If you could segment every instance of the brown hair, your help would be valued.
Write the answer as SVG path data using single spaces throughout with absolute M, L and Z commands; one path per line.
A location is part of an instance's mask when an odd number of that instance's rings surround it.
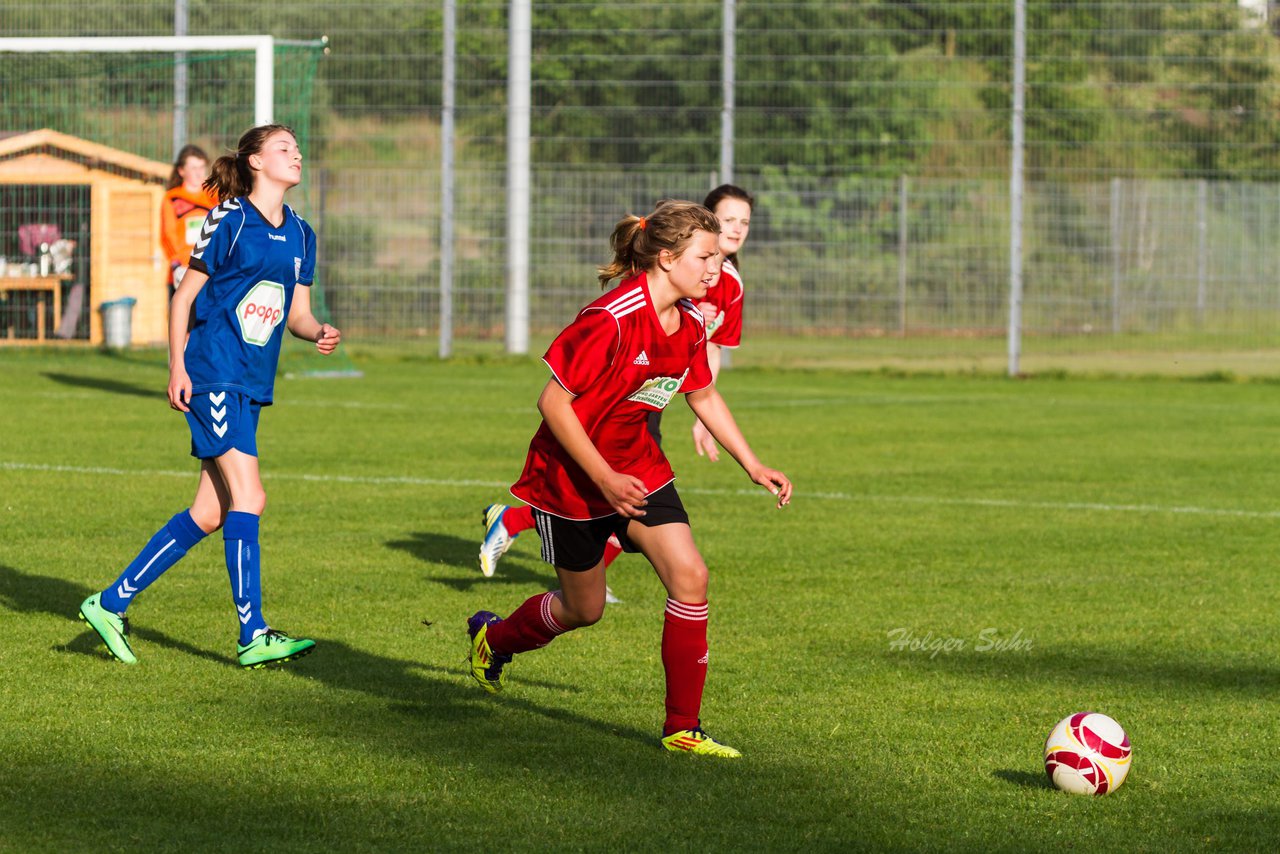
M 750 209 L 754 209 L 754 197 L 744 189 L 732 184 L 722 184 L 709 192 L 703 203 L 706 208 L 714 213 L 718 204 L 725 199 L 730 198 L 744 201 Z M 736 268 L 739 264 L 736 251 L 726 257 Z
M 643 217 L 628 215 L 615 226 L 609 241 L 614 253 L 612 262 L 598 269 L 598 277 L 602 287 L 607 287 L 610 281 L 620 276 L 633 275 L 651 268 L 656 262 L 661 251 L 666 250 L 680 256 L 697 230 L 719 235 L 721 229 L 718 219 L 704 206 L 687 200 L 660 200 L 653 212 Z
M 166 185 L 166 189 L 173 189 L 183 184 L 183 179 L 178 170 L 184 166 L 187 160 L 194 157 L 208 163 L 210 158 L 203 149 L 193 144 L 187 144 L 180 149 L 175 159 L 171 173 Z
M 292 128 L 282 124 L 267 124 L 250 129 L 242 135 L 234 152 L 219 157 L 211 164 L 209 176 L 203 184 L 204 188 L 222 200 L 243 196 L 252 192 L 255 180 L 254 173 L 247 162 L 250 156 L 261 152 L 268 137 L 279 131 L 284 131 L 296 137 Z

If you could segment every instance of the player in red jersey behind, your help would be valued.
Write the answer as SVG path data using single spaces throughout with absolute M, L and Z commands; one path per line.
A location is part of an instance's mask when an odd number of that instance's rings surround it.
M 755 197 L 742 188 L 731 184 L 723 184 L 710 191 L 702 205 L 715 214 L 721 225 L 718 246 L 723 262 L 718 276 L 712 279 L 706 294 L 696 304 L 704 315 L 708 340 L 707 355 L 713 379 L 718 377 L 721 364 L 721 348 L 736 348 L 740 345 L 743 320 L 742 304 L 744 290 L 742 277 L 738 270 L 738 253 L 748 236 Z M 479 552 L 479 566 L 483 575 L 490 577 L 495 574 L 498 562 L 521 532 L 533 527 L 532 508 L 527 505 L 509 506 L 501 502 L 486 507 L 482 515 L 482 522 L 485 533 Z M 699 420 L 695 419 L 692 429 L 695 451 L 713 462 L 719 459 L 717 444 Z M 660 427 L 662 410 L 649 412 L 648 428 L 660 446 L 662 439 Z M 612 537 L 606 546 L 605 563 L 609 566 L 623 549 L 617 539 Z M 606 596 L 609 603 L 619 602 L 607 588 Z
M 752 451 L 714 385 L 708 362 L 704 317 L 697 307 L 718 272 L 718 219 L 694 202 L 662 201 L 648 217 L 628 216 L 612 233 L 613 261 L 599 272 L 602 286 L 622 276 L 622 283 L 580 311 L 576 319 L 554 341 L 543 358 L 553 373 L 537 402 L 544 419 L 530 445 L 523 473 L 511 492 L 531 506 L 542 543 L 542 558 L 555 567 L 561 589 L 529 598 L 506 621 L 485 610 L 468 618 L 472 675 L 491 693 L 504 688 L 503 668 L 513 655 L 543 647 L 563 632 L 595 624 L 604 613 L 606 584 L 603 556 L 607 539 L 615 534 L 627 549 L 644 553 L 668 592 L 661 651 L 666 678 L 666 714 L 662 742 L 666 749 L 735 758 L 740 752 L 712 739 L 702 730 L 699 716 L 707 666 L 708 570 L 693 540 L 688 518 L 676 491 L 672 469 L 646 425 L 647 418 L 681 392 L 697 417 L 754 481 L 776 495 L 779 509 L 791 501 L 792 485 L 784 473 L 764 466 Z

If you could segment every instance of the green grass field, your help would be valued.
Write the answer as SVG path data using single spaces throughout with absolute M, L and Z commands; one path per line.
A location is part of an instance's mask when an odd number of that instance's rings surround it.
M 713 465 L 692 455 L 683 403 L 667 414 L 668 449 L 712 575 L 711 665 L 703 718 L 710 732 L 746 754 L 734 763 L 660 752 L 662 588 L 641 558 L 623 558 L 609 578 L 621 599 L 600 624 L 516 660 L 504 695 L 492 698 L 464 676 L 464 618 L 482 606 L 504 614 L 553 583 L 531 533 L 519 539 L 491 581 L 475 570 L 481 507 L 504 496 L 522 463 L 545 370 L 533 360 L 470 360 L 455 364 L 385 352 L 355 355 L 363 380 L 281 379 L 259 435 L 269 503 L 263 523 L 265 611 L 278 627 L 318 639 L 317 654 L 277 670 L 243 672 L 234 665 L 234 622 L 220 538 L 210 538 L 130 608 L 139 667 L 116 664 L 75 616 L 79 601 L 111 580 L 157 527 L 189 501 L 196 481 L 184 423 L 163 401 L 164 355 L 0 350 L 0 749 L 0 851 L 840 850 L 1274 850 L 1280 842 L 1277 611 L 1280 601 L 1280 466 L 1276 465 L 1277 386 L 1263 382 L 886 375 L 738 367 L 720 383 L 760 456 L 796 481 L 795 504 L 782 512 L 728 460 Z M 1136 754 L 1127 784 L 1108 798 L 1071 797 L 1047 787 L 1040 757 L 1044 737 L 1063 715 L 1088 708 L 1109 713 L 1128 728 Z M 951 644 L 948 652 L 893 647 L 902 634 Z

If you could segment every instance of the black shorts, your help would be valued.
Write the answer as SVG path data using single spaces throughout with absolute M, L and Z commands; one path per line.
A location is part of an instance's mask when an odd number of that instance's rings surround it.
M 662 443 L 661 424 L 662 415 L 665 410 L 658 410 L 649 412 L 646 421 L 646 426 L 648 431 L 653 437 L 660 448 Z
M 606 543 L 611 535 L 616 535 L 625 551 L 634 552 L 639 550 L 626 536 L 627 526 L 634 521 L 648 528 L 675 523 L 689 524 L 689 518 L 672 481 L 648 496 L 644 516 L 632 519 L 615 514 L 592 520 L 569 520 L 534 508 L 532 512 L 534 522 L 542 542 L 542 559 L 553 566 L 570 571 L 579 572 L 591 569 L 599 563 L 604 554 Z

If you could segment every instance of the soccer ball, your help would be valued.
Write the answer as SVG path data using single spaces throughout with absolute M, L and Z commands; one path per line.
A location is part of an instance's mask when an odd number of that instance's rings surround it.
M 1070 793 L 1100 795 L 1112 792 L 1124 782 L 1130 767 L 1132 751 L 1127 733 L 1116 721 L 1106 715 L 1093 712 L 1082 712 L 1070 715 L 1055 726 L 1045 743 L 1045 770 L 1056 788 Z

